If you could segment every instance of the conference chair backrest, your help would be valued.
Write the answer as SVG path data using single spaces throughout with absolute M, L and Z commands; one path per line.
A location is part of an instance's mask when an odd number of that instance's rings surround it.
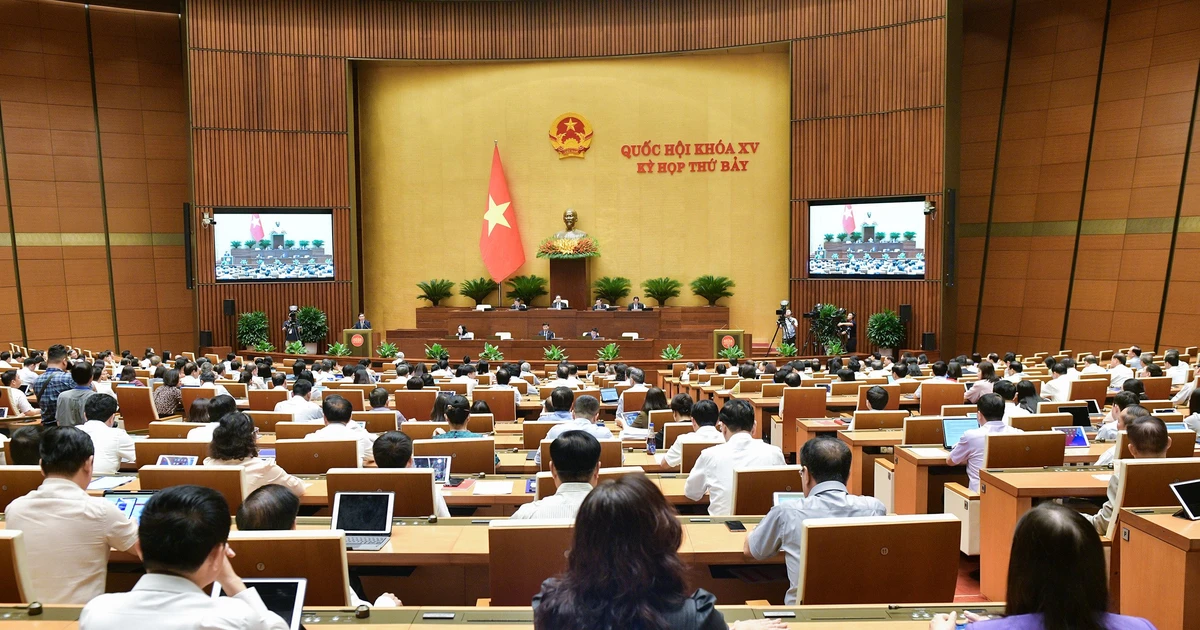
M 616 468 L 621 466 L 623 462 L 621 446 L 621 440 L 613 439 L 611 440 L 599 440 L 601 445 L 600 468 Z M 539 444 L 540 457 L 541 463 L 540 468 L 543 472 L 550 470 L 551 457 L 550 454 L 550 447 L 552 440 L 543 439 Z M 452 467 L 452 471 L 456 471 L 456 469 Z
M 1051 431 L 1041 431 L 987 435 L 985 446 L 984 468 L 1029 468 L 1049 466 L 1062 466 L 1065 461 L 1065 437 L 1061 432 Z
M 945 405 L 941 408 L 940 413 L 943 417 L 948 417 L 965 416 L 970 413 L 977 413 L 977 405 L 973 404 L 957 404 L 955 405 Z
M 1035 431 L 1041 432 L 1053 430 L 1053 427 L 1060 426 L 1071 426 L 1073 418 L 1070 413 L 1062 413 L 1044 413 L 1032 414 L 1025 416 L 1013 416 L 1010 418 L 1011 426 L 1026 432 Z
M 32 583 L 28 574 L 29 562 L 24 545 L 23 532 L 19 530 L 0 530 L 0 600 L 12 603 L 28 603 L 37 600 L 36 594 L 32 589 Z
M 239 400 L 245 400 L 248 396 L 248 388 L 246 383 L 236 383 L 228 381 L 222 381 L 221 384 L 232 397 Z
M 156 464 L 160 455 L 191 455 L 196 456 L 198 462 L 202 462 L 208 455 L 210 443 L 202 441 L 191 441 L 184 439 L 144 439 L 135 441 L 136 467 L 140 468 Z
M 761 393 L 763 398 L 776 398 L 782 396 L 783 392 L 786 387 L 786 383 L 768 383 L 763 385 Z
M 290 396 L 286 389 L 281 388 L 279 389 L 255 390 L 249 390 L 248 393 L 249 406 L 250 410 L 263 411 L 274 411 L 275 407 L 278 403 L 283 402 Z
M 0 467 L 0 512 L 3 512 L 12 501 L 38 488 L 44 480 L 44 475 L 39 465 L 9 465 Z
M 156 421 L 149 424 L 149 439 L 186 439 L 187 435 L 190 431 L 204 425 L 192 423 L 174 421 Z
M 938 416 L 931 417 L 911 417 L 903 419 L 903 426 L 904 434 L 902 443 L 906 445 L 913 445 L 930 444 L 943 445 L 944 438 L 942 418 Z
M 286 422 L 277 422 L 274 426 L 277 440 L 287 440 L 302 439 L 307 435 L 315 432 L 326 426 L 321 422 L 296 422 L 288 421 Z
M 343 397 L 350 402 L 353 411 L 365 411 L 365 406 L 364 395 L 361 389 L 352 388 L 348 386 L 345 386 L 338 390 L 332 390 L 326 389 L 322 391 L 321 397 L 322 403 L 331 396 L 335 395 Z
M 248 411 L 247 413 L 253 421 L 256 428 L 262 433 L 275 433 L 277 424 L 281 422 L 291 422 L 293 418 L 292 414 L 285 412 L 263 411 Z
M 393 492 L 395 496 L 393 507 L 393 517 L 426 517 L 435 514 L 434 495 L 436 491 L 434 484 L 434 471 L 427 469 L 408 468 L 398 469 L 358 468 L 334 468 L 326 473 L 328 508 L 332 510 L 336 493 L 341 492 Z
M 686 370 L 686 363 L 673 363 L 671 367 L 671 377 L 680 377 L 682 373 Z
M 960 521 L 952 514 L 807 519 L 802 525 L 798 598 L 804 605 L 911 603 L 952 600 L 955 594 L 959 562 Z
M 386 411 L 352 411 L 352 421 L 356 421 L 362 424 L 367 432 L 374 433 L 380 433 L 389 431 L 393 431 L 397 429 L 397 420 L 395 412 L 390 410 Z
M 276 439 L 276 464 L 291 474 L 325 474 L 330 468 L 345 468 L 358 467 L 360 463 L 360 456 L 358 452 L 358 441 L 352 440 Z
M 514 422 L 516 418 L 517 394 L 516 389 L 481 389 L 477 388 L 474 393 L 473 400 L 486 402 L 496 422 Z
M 827 391 L 822 387 L 803 387 L 785 388 L 783 395 L 783 413 L 781 419 L 785 421 L 803 418 L 821 418 L 826 416 L 826 403 Z
M 1106 534 L 1110 539 L 1116 533 L 1116 527 L 1122 508 L 1135 508 L 1165 506 L 1177 506 L 1178 502 L 1170 488 L 1170 484 L 1200 479 L 1200 458 L 1189 457 L 1173 459 L 1127 459 L 1115 464 L 1115 472 L 1118 476 L 1117 500 L 1113 507 L 1113 516 L 1110 520 Z
M 1187 429 L 1167 431 L 1170 441 L 1166 454 L 1166 458 L 1190 458 L 1194 456 L 1196 443 L 1196 433 Z M 1116 459 L 1134 459 L 1129 450 L 1129 444 L 1127 432 L 1123 430 L 1118 433 L 1115 455 Z
M 325 606 L 345 607 L 350 604 L 349 576 L 345 545 L 345 533 L 340 530 L 299 530 L 247 531 L 230 531 L 229 544 L 236 555 L 230 561 L 238 575 L 259 578 L 303 578 L 307 580 L 304 607 Z
M 475 413 L 469 414 L 466 426 L 467 430 L 472 432 L 485 434 L 494 432 L 494 415 L 490 413 Z
M 493 380 L 493 374 L 489 372 L 490 373 L 478 374 L 476 376 L 476 380 L 479 385 L 487 386 L 492 384 Z
M 538 471 L 535 475 L 535 500 L 539 500 L 545 497 L 555 494 L 557 487 L 554 482 L 553 477 L 553 473 L 549 471 Z
M 1141 406 L 1152 412 L 1159 409 L 1174 409 L 1175 407 L 1174 402 L 1168 399 L 1163 400 L 1144 400 L 1137 403 Z
M 622 408 L 624 412 L 636 411 L 640 410 L 644 402 L 647 391 L 643 389 L 639 391 L 627 391 L 621 394 L 624 403 Z
M 921 383 L 920 381 L 912 380 L 904 380 L 897 383 L 900 387 L 901 395 L 908 395 L 912 394 L 917 390 Z
M 488 532 L 489 548 L 489 594 L 492 606 L 528 606 L 533 596 L 540 591 L 542 581 L 563 572 L 567 567 L 567 553 L 573 542 L 573 528 L 570 524 L 556 525 L 524 525 L 514 520 L 509 526 L 490 526 Z
M 959 405 L 964 403 L 965 389 L 961 383 L 927 381 L 923 383 L 920 389 L 920 415 L 938 415 L 944 405 Z
M 140 468 L 138 474 L 141 490 L 160 490 L 179 485 L 197 485 L 210 488 L 220 493 L 229 505 L 230 515 L 235 514 L 248 490 L 245 486 L 244 469 L 240 466 L 207 466 L 203 465 L 187 466 L 168 466 L 148 465 Z
M 862 384 L 862 383 L 855 381 L 836 381 L 831 384 L 831 390 L 830 395 L 837 396 L 844 396 L 857 395 L 859 388 Z
M 477 438 L 414 440 L 414 456 L 452 456 L 451 471 L 456 475 L 468 475 L 482 473 L 495 474 L 495 442 L 493 437 Z
M 138 431 L 148 429 L 149 423 L 167 418 L 160 418 L 152 401 L 150 389 L 146 387 L 118 386 L 113 388 L 117 396 L 120 409 L 120 415 L 126 431 Z
M 881 387 L 888 393 L 888 401 L 883 410 L 900 410 L 899 406 L 901 395 L 900 384 L 886 384 L 874 385 L 860 384 L 857 389 L 858 397 L 857 410 L 871 410 L 866 397 L 866 392 L 873 387 Z
M 694 432 L 693 426 L 691 422 L 669 422 L 662 425 L 664 435 L 663 446 L 666 450 L 671 448 L 680 435 Z
M 690 473 L 703 450 L 715 445 L 714 443 L 705 443 L 685 442 L 682 446 L 680 469 L 680 473 Z
M 741 393 L 761 393 L 763 385 L 769 383 L 770 381 L 763 379 L 745 379 L 740 381 L 739 389 Z
M 185 387 L 181 388 L 181 393 L 183 408 L 183 414 L 186 418 L 190 411 L 191 405 L 195 400 L 203 398 L 208 399 L 215 397 L 216 393 L 215 387 L 209 386 L 203 386 L 199 387 Z
M 869 410 L 854 412 L 852 425 L 854 430 L 897 429 L 902 429 L 906 418 L 910 417 L 907 410 Z
M 600 400 L 601 396 L 599 387 L 590 387 L 585 389 L 573 390 L 573 400 L 577 400 L 580 396 L 587 395 Z
M 733 515 L 764 515 L 772 508 L 774 492 L 799 492 L 804 490 L 801 475 L 802 465 L 776 467 L 735 469 L 732 490 Z
M 1042 401 L 1037 403 L 1037 414 L 1052 414 L 1059 413 L 1061 408 L 1064 407 L 1081 406 L 1083 404 L 1087 404 L 1080 401 Z
M 453 392 L 458 395 L 466 396 L 468 392 L 468 387 L 466 382 L 442 382 L 437 385 L 441 391 L 446 391 Z
M 674 412 L 670 409 L 664 409 L 660 410 L 651 410 L 649 413 L 649 421 L 655 426 L 657 430 L 661 430 L 664 425 L 673 421 L 674 419 Z
M 1079 379 L 1072 381 L 1069 385 L 1068 396 L 1069 400 L 1076 401 L 1094 400 L 1102 407 L 1107 395 L 1108 380 L 1092 380 Z M 1169 389 L 1169 377 L 1168 379 L 1168 391 Z
M 13 402 L 12 396 L 10 394 L 10 388 L 6 387 L 0 386 L 0 409 L 8 409 L 8 416 L 12 417 L 17 414 L 17 410 Z
M 432 409 L 438 394 L 437 390 L 427 389 L 420 390 L 405 390 L 396 392 L 394 406 L 407 420 L 430 421 Z
M 432 439 L 438 428 L 447 433 L 450 429 L 449 423 L 443 422 L 437 423 L 424 421 L 426 422 L 406 422 L 402 424 L 400 430 L 413 440 L 426 439 Z
M 547 421 L 526 421 L 521 424 L 523 449 L 535 449 L 546 436 L 549 430 L 561 422 Z
M 602 483 L 606 481 L 619 479 L 627 475 L 638 474 L 646 474 L 643 468 L 636 466 L 623 466 L 619 467 L 601 467 L 598 472 L 598 483 Z
M 1110 381 L 1111 377 L 1107 372 L 1098 372 L 1096 373 L 1081 373 L 1079 376 L 1079 380 L 1097 380 L 1106 382 Z
M 1167 399 L 1171 398 L 1171 377 L 1166 376 L 1160 377 L 1147 377 L 1139 379 L 1143 385 L 1147 398 L 1152 400 Z

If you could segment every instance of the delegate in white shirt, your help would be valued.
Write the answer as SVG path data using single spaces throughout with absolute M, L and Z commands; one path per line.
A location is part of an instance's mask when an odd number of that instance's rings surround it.
M 707 489 L 710 502 L 708 513 L 715 516 L 732 514 L 732 491 L 735 468 L 757 468 L 786 465 L 785 459 L 780 448 L 756 439 L 749 433 L 742 432 L 731 436 L 727 442 L 704 450 L 700 455 L 685 484 L 685 495 L 694 501 L 702 499 Z
M 114 504 L 100 497 L 93 497 L 72 481 L 60 478 L 46 478 L 38 489 L 13 501 L 6 510 L 6 528 L 23 530 L 27 558 L 34 560 L 26 569 L 31 579 L 33 593 L 28 597 L 44 603 L 81 605 L 104 593 L 110 547 L 125 551 L 137 544 L 137 524 L 126 518 Z
M 948 461 L 954 465 L 960 465 L 966 463 L 969 480 L 969 489 L 975 491 L 979 490 L 979 473 L 984 463 L 987 435 L 992 434 L 1023 433 L 1021 430 L 1005 425 L 1003 421 L 989 421 L 980 427 L 966 431 L 949 454 Z
M 253 587 L 231 597 L 224 596 L 214 599 L 186 578 L 165 574 L 148 574 L 141 577 L 130 592 L 106 594 L 92 600 L 81 612 L 79 626 L 81 630 L 139 630 L 143 629 L 166 630 L 288 630 L 289 626 L 279 616 L 268 609 Z
M 353 420 L 346 423 L 331 422 L 324 427 L 305 436 L 305 439 L 318 440 L 353 440 L 357 442 L 357 449 L 360 465 L 374 462 L 373 449 L 373 444 L 377 436 L 368 432 L 358 423 Z
M 291 413 L 294 422 L 304 422 L 309 423 L 318 422 L 322 422 L 324 417 L 321 406 L 302 397 L 293 395 L 289 398 L 276 404 L 274 412 Z
M 522 506 L 515 512 L 511 518 L 516 519 L 574 519 L 582 502 L 593 488 L 589 483 L 562 483 L 557 489 L 555 494 Z
M 91 437 L 94 448 L 94 466 L 93 473 L 97 475 L 112 474 L 117 472 L 122 461 L 132 463 L 136 461 L 134 441 L 124 430 L 109 426 L 103 422 L 96 420 L 89 420 L 83 424 L 76 427 L 87 433 Z
M 723 434 L 712 425 L 703 425 L 696 431 L 679 435 L 665 454 L 660 455 L 660 463 L 671 468 L 678 468 L 682 462 L 683 443 L 709 443 L 716 444 L 726 442 Z
M 8 394 L 12 409 L 14 409 L 17 415 L 24 415 L 33 409 L 26 394 L 20 390 L 15 388 L 8 388 Z
M 203 464 L 207 466 L 239 466 L 243 468 L 243 495 L 247 496 L 255 490 L 263 486 L 273 484 L 283 485 L 299 497 L 305 493 L 306 484 L 300 479 L 289 474 L 283 469 L 272 461 L 256 457 L 251 457 L 241 460 L 219 460 L 209 457 L 204 459 Z
M 584 418 L 574 418 L 560 423 L 550 428 L 545 439 L 552 441 L 562 434 L 569 431 L 584 431 L 591 434 L 599 440 L 613 440 L 614 437 L 610 430 L 601 425 L 593 424 Z M 535 454 L 535 464 L 540 467 L 541 463 L 540 454 L 540 447 Z

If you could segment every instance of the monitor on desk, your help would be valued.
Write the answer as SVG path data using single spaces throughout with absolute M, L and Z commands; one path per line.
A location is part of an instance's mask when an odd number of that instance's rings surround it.
M 979 428 L 978 419 L 965 417 L 943 418 L 943 446 L 948 450 L 953 449 L 966 431 Z

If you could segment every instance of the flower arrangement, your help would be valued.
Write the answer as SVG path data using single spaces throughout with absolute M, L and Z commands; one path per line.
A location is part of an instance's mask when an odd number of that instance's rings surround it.
M 574 259 L 592 257 L 596 257 L 600 255 L 598 244 L 592 236 L 578 239 L 561 239 L 549 238 L 542 241 L 538 248 L 537 253 L 537 258 L 560 259 Z

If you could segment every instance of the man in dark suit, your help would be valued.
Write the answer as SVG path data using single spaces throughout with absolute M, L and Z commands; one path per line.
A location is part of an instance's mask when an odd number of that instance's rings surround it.
M 371 322 L 365 318 L 365 314 L 359 312 L 357 322 L 352 326 L 352 329 L 367 330 L 372 328 Z
M 628 307 L 628 311 L 640 311 L 644 310 L 644 305 L 640 302 L 640 298 L 635 296 L 632 302 Z
M 588 338 L 592 340 L 596 340 L 601 339 L 597 328 L 592 328 L 590 332 L 584 334 Z
M 537 337 L 542 338 L 547 341 L 555 339 L 555 334 L 551 331 L 548 323 L 542 323 L 542 329 L 537 333 Z

